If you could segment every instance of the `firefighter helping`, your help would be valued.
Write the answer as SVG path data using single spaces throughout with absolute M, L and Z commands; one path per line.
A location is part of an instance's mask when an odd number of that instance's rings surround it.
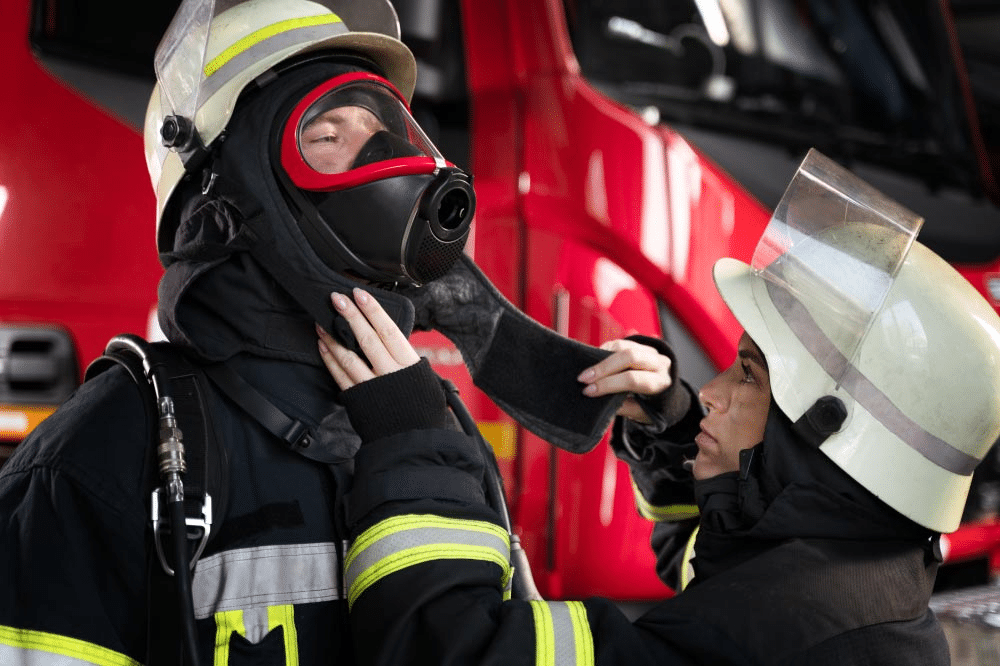
M 815 151 L 806 156 L 748 264 L 724 258 L 715 265 L 715 286 L 744 329 L 736 361 L 696 394 L 684 381 L 668 343 L 640 335 L 590 348 L 539 325 L 508 303 L 464 252 L 476 206 L 471 177 L 442 156 L 409 112 L 417 71 L 387 0 L 184 0 L 156 53 L 157 80 L 145 119 L 146 160 L 156 195 L 156 243 L 165 272 L 159 288 L 159 318 L 167 344 L 119 335 L 88 371 L 88 381 L 26 440 L 0 472 L 0 560 L 9 580 L 0 592 L 0 662 L 7 664 L 589 664 L 948 664 L 948 646 L 928 603 L 940 556 L 938 536 L 957 528 L 974 468 L 1000 434 L 1000 318 L 956 271 L 916 240 L 921 220 Z M 569 452 L 591 451 L 611 427 L 613 452 L 631 468 L 638 510 L 653 520 L 658 572 L 678 593 L 632 622 L 609 600 L 547 601 L 539 597 L 510 525 L 495 459 L 455 395 L 407 340 L 413 330 L 437 330 L 455 343 L 477 386 L 528 429 Z

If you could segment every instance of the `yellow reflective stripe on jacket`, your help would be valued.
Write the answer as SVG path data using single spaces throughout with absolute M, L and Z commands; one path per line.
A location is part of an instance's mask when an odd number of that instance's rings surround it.
M 214 656 L 214 666 L 228 666 L 229 660 L 229 652 L 231 637 L 234 632 L 242 636 L 246 637 L 246 630 L 243 624 L 242 611 L 238 610 L 219 612 L 215 616 L 217 626 Z
M 632 486 L 638 512 L 642 517 L 655 522 L 675 522 L 699 516 L 699 510 L 696 504 L 674 504 L 663 506 L 658 506 L 651 503 L 644 497 L 632 478 Z
M 679 578 L 681 590 L 684 590 L 695 576 L 693 567 L 691 563 L 695 556 L 694 546 L 700 527 L 696 527 L 690 536 L 683 554 L 680 565 L 681 569 Z
M 390 518 L 376 524 L 360 535 L 350 548 L 344 565 L 349 608 L 364 591 L 387 575 L 413 565 L 433 560 L 464 559 L 491 561 L 501 567 L 504 588 L 509 583 L 511 575 L 509 534 L 500 527 L 489 522 L 445 518 L 433 515 L 404 515 Z
M 263 618 L 258 611 L 231 610 L 217 613 L 215 617 L 217 627 L 214 660 L 214 666 L 228 666 L 232 634 L 235 632 L 252 643 L 257 644 L 269 633 L 279 627 L 283 628 L 283 636 L 285 652 L 285 666 L 298 666 L 299 660 L 297 632 L 294 621 L 294 606 L 290 605 L 269 606 Z
M 7 666 L 78 666 L 84 665 L 105 666 L 140 666 L 138 662 L 118 652 L 81 640 L 55 634 L 16 628 L 0 625 L 0 664 Z
M 298 666 L 299 662 L 297 631 L 294 620 L 294 606 L 290 605 L 268 607 L 268 627 L 271 632 L 279 627 L 283 627 L 286 666 Z
M 204 72 L 206 77 L 211 76 L 233 58 L 254 46 L 277 35 L 300 28 L 337 23 L 343 22 L 336 14 L 328 14 L 290 19 L 272 24 L 247 35 L 226 49 L 206 64 Z
M 534 619 L 536 642 L 536 666 L 593 666 L 595 659 L 593 640 L 584 605 L 579 601 L 561 602 L 530 601 Z

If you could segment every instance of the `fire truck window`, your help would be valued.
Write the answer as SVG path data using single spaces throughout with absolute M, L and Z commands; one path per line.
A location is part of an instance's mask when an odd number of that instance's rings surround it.
M 884 0 L 875 4 L 857 0 L 694 0 L 565 0 L 567 23 L 577 59 L 587 80 L 611 97 L 637 107 L 656 107 L 663 121 L 719 130 L 772 142 L 799 153 L 814 145 L 828 154 L 866 160 L 913 173 L 937 185 L 948 184 L 972 191 L 978 188 L 981 177 L 972 159 L 971 140 L 953 67 L 939 6 L 922 0 L 928 11 L 915 11 L 911 0 Z
M 58 79 L 140 132 L 145 111 L 154 81 L 153 56 L 157 45 L 179 4 L 179 0 L 145 0 L 140 3 L 128 0 L 36 0 L 33 7 L 30 41 L 40 63 Z
M 715 377 L 719 371 L 686 327 L 676 316 L 663 301 L 658 301 L 658 311 L 664 338 L 672 347 L 677 357 L 682 378 L 697 391 L 705 384 Z
M 638 111 L 647 122 L 662 123 L 676 130 L 768 207 L 776 205 L 798 162 L 811 146 L 862 175 L 869 183 L 927 218 L 921 239 L 950 262 L 975 263 L 993 260 L 1000 252 L 1000 179 L 1000 43 L 995 36 L 1000 23 L 1000 5 L 976 0 L 877 0 L 564 0 L 566 21 L 572 45 L 583 75 L 598 91 Z
M 392 0 L 400 21 L 402 39 L 414 54 L 418 64 L 418 77 L 412 105 L 413 115 L 445 157 L 460 167 L 468 169 L 470 152 L 468 90 L 466 81 L 465 56 L 459 0 Z
M 31 40 L 35 50 L 46 55 L 60 57 L 79 63 L 92 65 L 103 70 L 145 77 L 153 77 L 152 61 L 156 47 L 179 4 L 179 0 L 148 0 L 138 3 L 133 0 L 36 0 L 34 9 Z

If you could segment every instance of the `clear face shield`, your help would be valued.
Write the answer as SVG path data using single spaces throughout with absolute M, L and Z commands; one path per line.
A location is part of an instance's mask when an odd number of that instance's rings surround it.
M 803 378 L 793 354 L 783 354 L 780 347 L 769 361 L 773 376 L 792 378 L 804 385 L 783 389 L 804 396 L 832 395 L 854 365 L 859 347 L 886 298 L 924 219 L 888 198 L 814 149 L 810 151 L 791 181 L 755 251 L 751 267 L 762 280 L 754 280 L 753 294 L 760 307 L 774 306 L 788 330 L 782 329 L 776 321 L 768 320 L 767 327 L 776 345 L 790 332 L 823 369 L 824 375 Z
M 188 167 L 191 154 L 212 143 L 227 124 L 240 91 L 265 70 L 300 52 L 320 47 L 354 50 L 371 55 L 385 69 L 406 70 L 405 56 L 401 55 L 399 21 L 389 0 L 183 0 L 158 47 L 153 61 L 159 88 L 160 118 L 147 118 L 147 122 L 158 122 L 160 127 L 146 128 L 162 135 L 162 144 L 150 158 L 150 173 L 158 173 L 170 149 L 180 153 Z M 404 86 L 411 85 L 408 72 Z

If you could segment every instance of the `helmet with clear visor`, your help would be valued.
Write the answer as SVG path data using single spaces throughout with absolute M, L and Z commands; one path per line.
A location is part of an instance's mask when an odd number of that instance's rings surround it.
M 787 189 L 759 243 L 750 266 L 733 259 L 718 260 L 713 274 L 721 296 L 767 359 L 773 399 L 807 441 L 815 445 L 857 481 L 897 511 L 930 529 L 948 533 L 958 526 L 974 468 L 1000 435 L 1000 316 L 957 271 L 915 239 L 923 220 L 814 150 L 809 152 Z
M 182 176 L 198 167 L 205 150 L 217 140 L 229 122 L 238 98 L 248 86 L 267 72 L 312 52 L 322 50 L 355 53 L 375 65 L 405 101 L 412 95 L 416 78 L 416 63 L 409 49 L 400 41 L 398 18 L 389 0 L 184 0 L 158 47 L 154 62 L 157 80 L 146 114 L 144 137 L 147 165 L 157 198 L 158 248 L 168 250 L 174 229 L 160 229 L 162 216 Z

